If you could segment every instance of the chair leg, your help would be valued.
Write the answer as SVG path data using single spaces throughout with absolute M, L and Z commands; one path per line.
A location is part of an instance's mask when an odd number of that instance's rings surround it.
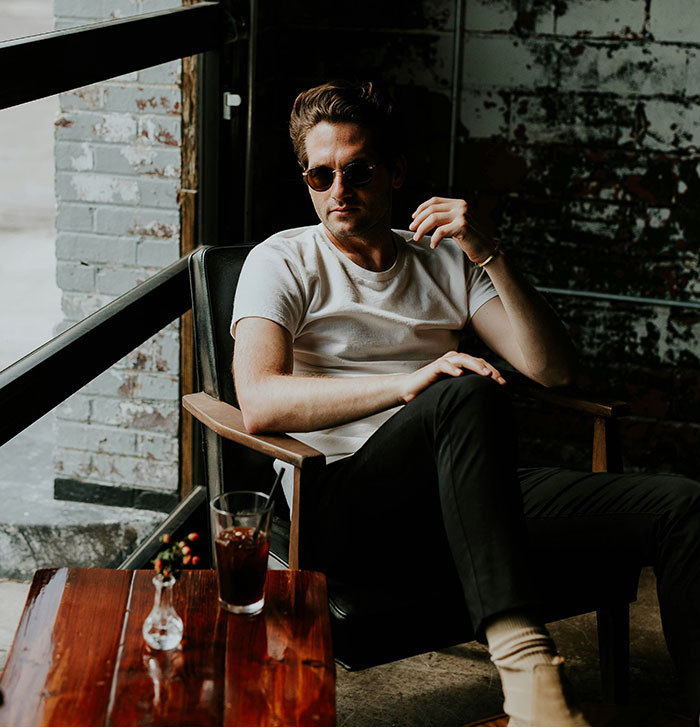
M 604 701 L 618 704 L 627 704 L 629 700 L 629 603 L 620 603 L 597 611 L 597 623 L 600 663 L 603 695 Z

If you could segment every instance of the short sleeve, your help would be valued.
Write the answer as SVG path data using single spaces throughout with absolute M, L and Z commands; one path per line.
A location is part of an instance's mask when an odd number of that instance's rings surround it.
M 254 247 L 247 257 L 242 268 L 235 294 L 231 327 L 231 333 L 235 336 L 235 327 L 238 321 L 246 317 L 259 317 L 271 320 L 286 328 L 294 337 L 302 320 L 305 308 L 304 299 L 304 287 L 296 265 L 291 258 L 284 242 L 272 238 Z
M 490 278 L 484 269 L 477 266 L 471 266 L 468 284 L 468 306 L 469 318 L 471 319 L 482 305 L 492 298 L 497 297 L 498 294 Z

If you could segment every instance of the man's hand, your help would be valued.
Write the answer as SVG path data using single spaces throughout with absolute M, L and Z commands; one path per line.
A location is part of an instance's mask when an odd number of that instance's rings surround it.
M 418 240 L 433 230 L 430 240 L 430 247 L 434 250 L 443 238 L 448 237 L 453 237 L 472 262 L 477 263 L 487 259 L 494 251 L 496 246 L 494 241 L 476 229 L 468 220 L 468 206 L 465 200 L 433 197 L 420 205 L 412 215 L 413 220 L 409 226 L 410 230 L 415 231 L 413 240 Z
M 485 377 L 490 377 L 499 384 L 503 385 L 507 382 L 496 368 L 483 359 L 455 351 L 449 351 L 441 357 L 410 374 L 406 375 L 408 386 L 402 397 L 403 402 L 407 403 L 416 397 L 419 393 L 444 376 L 460 377 L 464 371 L 472 371 Z

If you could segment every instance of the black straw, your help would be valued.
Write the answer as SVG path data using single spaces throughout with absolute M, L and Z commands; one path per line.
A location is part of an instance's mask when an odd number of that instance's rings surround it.
M 268 496 L 268 505 L 272 501 L 272 497 L 276 488 L 281 480 L 284 470 L 280 469 L 275 480 Z M 256 527 L 254 531 L 251 539 L 253 543 L 255 543 L 259 532 L 262 521 L 260 521 Z

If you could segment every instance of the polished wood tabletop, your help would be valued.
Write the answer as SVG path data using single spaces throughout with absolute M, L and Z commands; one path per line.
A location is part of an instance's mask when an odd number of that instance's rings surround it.
M 4 702 L 0 709 L 1 727 L 82 727 L 139 725 L 269 727 L 335 725 L 335 668 L 332 655 L 326 588 L 323 574 L 305 571 L 269 571 L 264 613 L 252 617 L 232 615 L 219 608 L 215 572 L 207 570 L 184 571 L 175 587 L 174 604 L 185 625 L 182 644 L 172 651 L 153 651 L 144 643 L 140 629 L 154 602 L 153 571 L 62 568 L 37 571 L 0 682 Z

